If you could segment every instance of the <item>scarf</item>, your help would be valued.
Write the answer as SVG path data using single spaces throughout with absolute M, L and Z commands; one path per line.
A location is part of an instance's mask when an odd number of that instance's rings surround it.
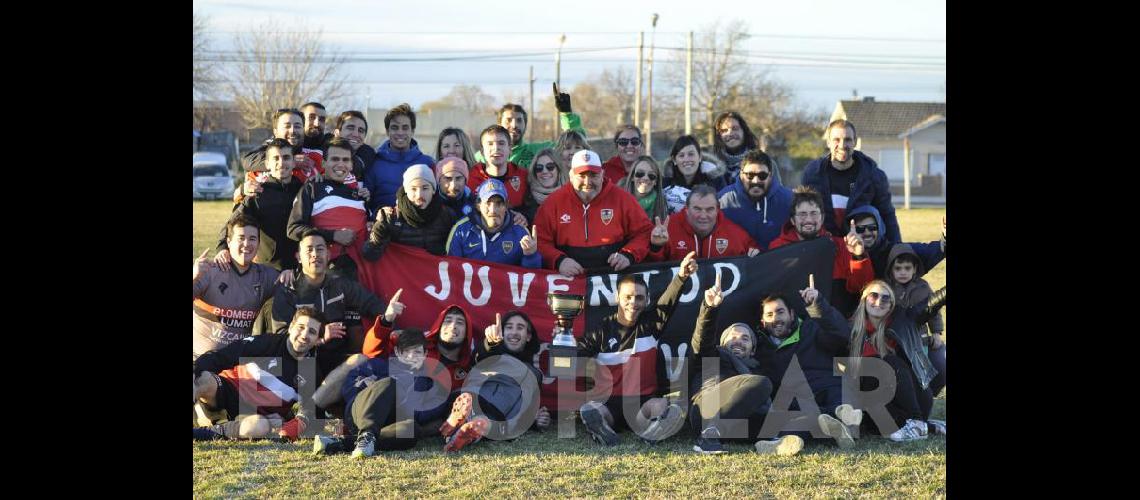
M 530 188 L 532 197 L 538 204 L 542 204 L 550 194 L 562 187 L 562 179 L 560 173 L 556 178 L 556 184 L 549 188 L 542 187 L 537 178 L 530 180 Z
M 403 216 L 409 223 L 412 227 L 423 227 L 427 225 L 438 217 L 442 208 L 442 205 L 438 196 L 433 196 L 426 208 L 422 209 L 414 205 L 408 198 L 402 185 L 397 192 L 397 210 L 400 216 Z
M 655 190 L 650 193 L 636 200 L 651 219 L 654 214 L 655 204 L 658 197 L 658 192 Z

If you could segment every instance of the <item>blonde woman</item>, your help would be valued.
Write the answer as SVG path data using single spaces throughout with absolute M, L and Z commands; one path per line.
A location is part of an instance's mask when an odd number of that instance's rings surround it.
M 618 183 L 618 187 L 624 189 L 635 197 L 651 221 L 656 217 L 665 220 L 668 216 L 667 207 L 665 197 L 662 193 L 664 184 L 664 180 L 661 167 L 653 158 L 647 155 L 643 155 L 635 159 L 627 176 Z
M 894 441 L 908 441 L 924 439 L 931 433 L 946 435 L 945 421 L 929 420 L 933 399 L 928 385 L 937 372 L 922 349 L 922 339 L 918 325 L 925 324 L 946 302 L 946 287 L 932 294 L 928 299 L 909 308 L 896 307 L 897 301 L 889 284 L 882 280 L 873 280 L 861 291 L 859 304 L 852 317 L 850 356 L 855 359 L 851 369 L 856 374 L 864 373 L 861 358 L 879 357 L 893 369 L 897 384 L 894 397 L 886 406 L 898 429 L 887 437 Z M 865 377 L 860 380 L 862 391 L 874 390 L 873 377 Z
M 546 197 L 568 182 L 568 173 L 564 165 L 569 165 L 558 160 L 558 155 L 554 149 L 546 148 L 537 152 L 529 168 L 527 179 L 529 190 L 523 206 L 520 210 L 528 221 L 533 221 L 538 207 L 545 201 Z

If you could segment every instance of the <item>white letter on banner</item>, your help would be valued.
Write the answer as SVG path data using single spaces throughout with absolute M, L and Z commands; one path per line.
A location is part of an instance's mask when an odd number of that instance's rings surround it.
M 570 286 L 563 284 L 555 284 L 555 280 L 563 280 L 570 281 L 574 279 L 560 274 L 547 274 L 548 287 L 547 292 L 552 293 L 568 291 Z
M 679 299 L 679 303 L 687 303 L 693 301 L 702 291 L 700 287 L 699 273 L 693 273 L 690 277 L 692 281 L 692 286 L 688 293 L 683 293 Z M 679 274 L 680 266 L 672 268 L 674 278 Z
M 535 273 L 525 273 L 523 277 L 523 284 L 521 294 L 518 290 L 518 274 L 514 272 L 508 272 L 508 274 L 513 304 L 517 307 L 523 307 L 526 303 L 529 287 L 535 277 Z
M 488 277 L 489 273 L 489 267 L 485 266 L 480 266 L 478 273 L 482 287 L 482 290 L 478 298 L 473 298 L 471 292 L 472 277 L 474 269 L 470 263 L 464 262 L 462 265 L 464 272 L 464 296 L 473 306 L 482 306 L 487 304 L 490 298 L 491 288 Z
M 616 274 L 591 276 L 591 280 L 593 291 L 589 300 L 590 306 L 597 306 L 604 305 L 609 306 L 617 304 L 615 296 L 617 285 L 617 278 Z M 603 281 L 603 277 L 608 277 L 610 286 L 608 289 Z M 600 296 L 604 296 L 606 303 L 601 305 L 600 301 Z
M 448 275 L 448 261 L 439 261 L 439 272 L 441 287 L 437 289 L 436 285 L 429 285 L 424 288 L 425 292 L 439 300 L 445 300 L 449 297 L 450 291 L 450 281 Z
M 715 271 L 722 271 L 722 288 L 728 283 L 732 285 L 722 289 L 722 295 L 726 296 L 730 294 L 738 288 L 741 282 L 741 273 L 738 267 L 734 264 L 730 263 L 719 262 L 713 264 L 714 270 L 714 281 L 715 279 Z M 730 282 L 727 278 L 723 273 L 724 268 L 731 270 L 732 278 Z

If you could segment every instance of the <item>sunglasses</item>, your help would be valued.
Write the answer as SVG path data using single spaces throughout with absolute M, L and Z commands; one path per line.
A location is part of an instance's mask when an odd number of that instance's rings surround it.
M 536 163 L 533 165 L 536 173 L 538 172 L 549 171 L 553 172 L 557 170 L 558 168 L 557 164 L 553 162 L 542 164 Z
M 877 232 L 879 228 L 877 225 L 873 225 L 855 226 L 855 230 L 858 234 L 862 234 L 866 232 Z
M 891 303 L 892 299 L 891 295 L 887 294 L 881 294 L 877 292 L 871 292 L 867 295 L 872 301 L 876 301 L 882 303 Z
M 641 138 L 633 138 L 629 139 L 623 138 L 615 141 L 617 145 L 624 147 L 628 145 L 639 146 L 641 145 Z
M 756 173 L 748 172 L 741 172 L 741 176 L 747 179 L 753 179 L 761 181 L 766 180 L 770 176 L 769 172 L 754 172 Z
M 655 173 L 642 171 L 638 171 L 634 173 L 634 177 L 638 179 L 648 176 L 650 181 L 656 181 L 658 177 Z

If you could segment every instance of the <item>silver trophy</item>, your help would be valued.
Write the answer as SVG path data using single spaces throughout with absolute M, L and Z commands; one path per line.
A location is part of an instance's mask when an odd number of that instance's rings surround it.
M 555 377 L 564 377 L 571 378 L 575 376 L 577 348 L 577 343 L 573 335 L 572 328 L 573 321 L 584 309 L 585 300 L 583 295 L 556 293 L 549 293 L 547 299 L 548 304 L 557 321 L 557 332 L 549 349 L 549 375 Z

